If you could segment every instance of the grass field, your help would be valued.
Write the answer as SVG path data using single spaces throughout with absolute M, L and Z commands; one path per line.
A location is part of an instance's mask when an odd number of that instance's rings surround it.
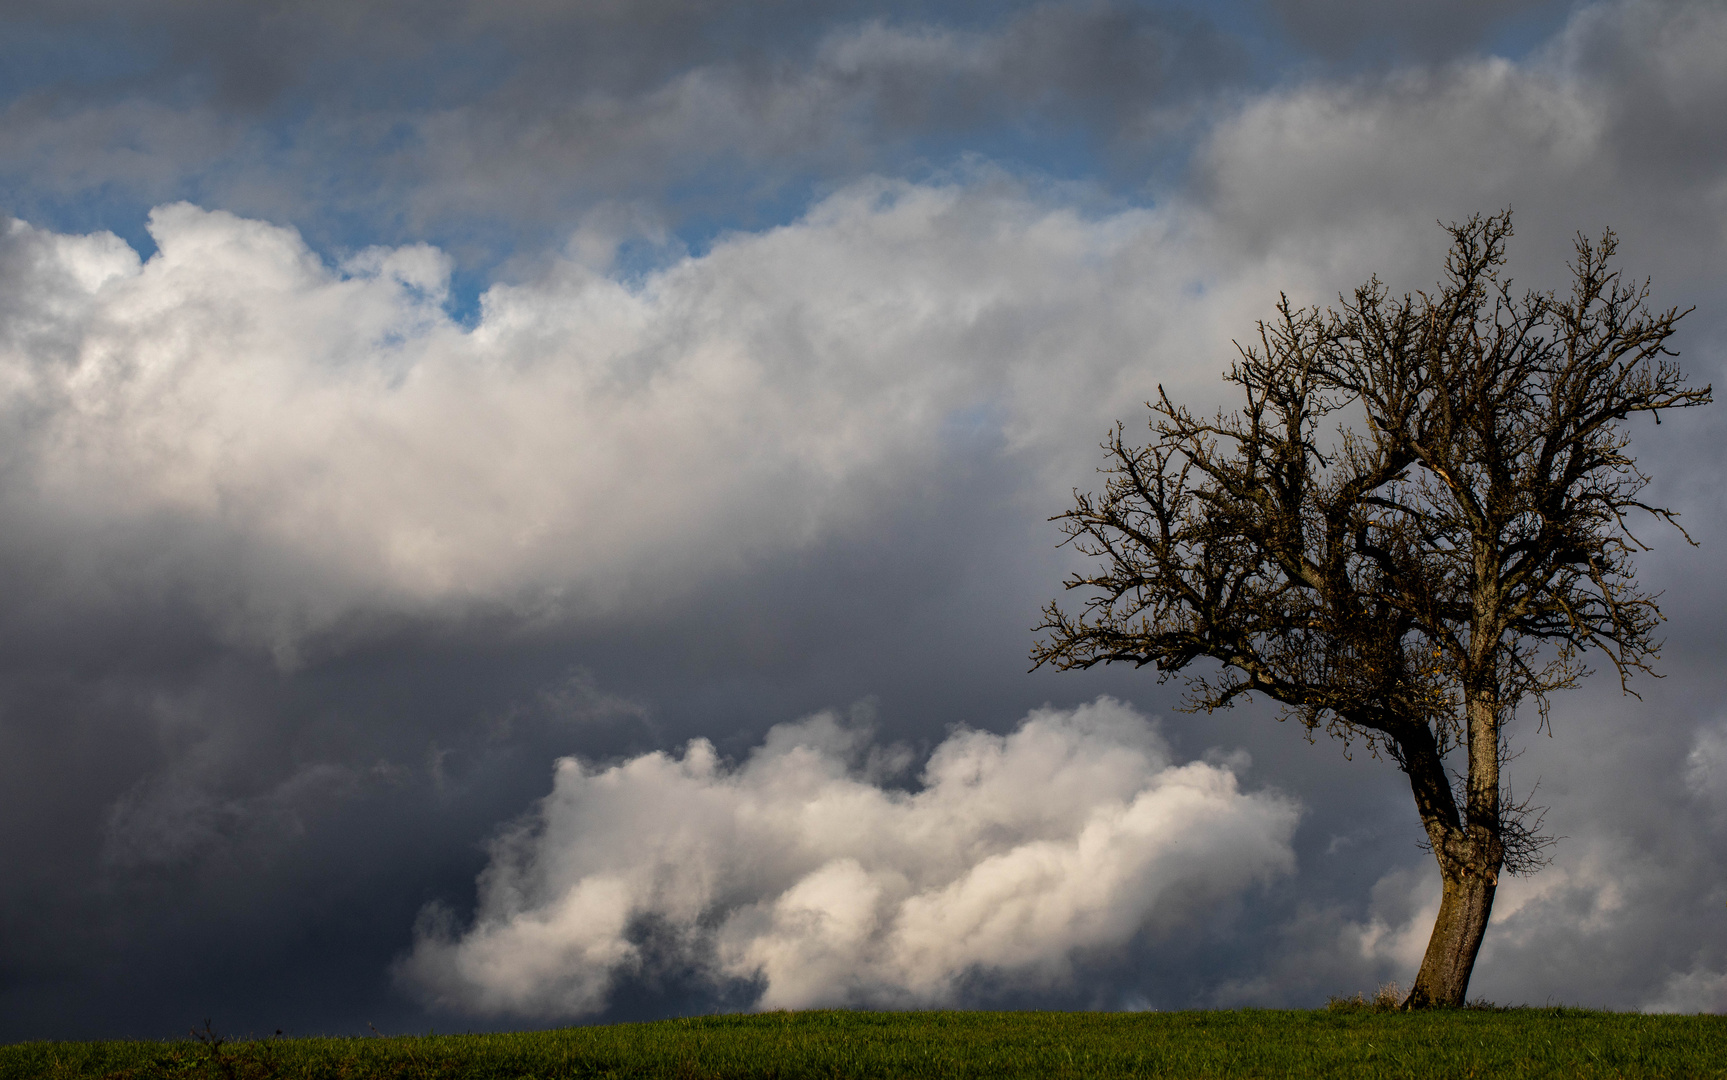
M 1727 1077 L 1727 1017 L 1635 1015 L 1560 1009 L 1467 1010 L 1410 1014 L 1336 1010 L 1155 1013 L 812 1012 L 726 1016 L 513 1034 L 232 1041 L 29 1043 L 0 1046 L 0 1078 L 322 1078 L 544 1078 L 559 1077 L 703 1078 L 880 1077 Z

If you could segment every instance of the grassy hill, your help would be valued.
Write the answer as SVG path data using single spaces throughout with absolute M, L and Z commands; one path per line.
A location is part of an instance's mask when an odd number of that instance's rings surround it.
M 1334 1008 L 1330 1010 L 1155 1013 L 813 1012 L 724 1016 L 513 1034 L 355 1038 L 300 1038 L 236 1041 L 26 1043 L 0 1047 L 0 1080 L 19 1078 L 348 1078 L 582 1078 L 1005 1077 L 1727 1077 L 1727 1017 L 1620 1014 L 1567 1009 L 1466 1010 L 1410 1014 Z

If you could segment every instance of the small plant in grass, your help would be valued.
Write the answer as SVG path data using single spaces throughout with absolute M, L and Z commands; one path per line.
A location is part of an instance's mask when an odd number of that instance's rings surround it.
M 1359 991 L 1352 997 L 1332 997 L 1327 1000 L 1326 1010 L 1332 1012 L 1389 1012 L 1398 1011 L 1402 1006 L 1404 991 L 1396 982 L 1388 982 L 1380 985 L 1371 998 L 1366 997 Z
M 255 1041 L 244 1042 L 242 1051 L 236 1053 L 232 1047 L 232 1040 L 216 1033 L 210 1020 L 206 1018 L 203 1030 L 193 1029 L 191 1035 L 203 1052 L 190 1058 L 178 1055 L 157 1064 L 178 1067 L 174 1070 L 165 1071 L 164 1075 L 187 1075 L 188 1070 L 197 1069 L 191 1074 L 218 1077 L 222 1080 L 267 1080 L 278 1075 L 278 1066 L 266 1043 Z

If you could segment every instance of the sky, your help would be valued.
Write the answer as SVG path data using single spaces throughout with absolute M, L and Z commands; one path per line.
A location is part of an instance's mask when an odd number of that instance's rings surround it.
M 206 1020 L 232 1034 L 499 1029 L 814 1006 L 1152 1009 L 1308 1006 L 1414 976 L 1439 897 L 1406 783 L 1389 762 L 1306 738 L 1264 702 L 1197 716 L 1151 671 L 1027 672 L 1033 625 L 1078 558 L 1047 519 L 1094 485 L 1112 424 L 1142 432 L 1156 387 L 1202 410 L 1230 402 L 1220 372 L 1280 296 L 1325 305 L 1374 274 L 1401 293 L 1439 278 L 1451 220 L 1512 209 L 1511 275 L 1534 289 L 1563 286 L 1574 236 L 1616 229 L 1623 270 L 1686 315 L 1673 342 L 1696 383 L 1720 382 L 1727 334 L 1727 8 L 1705 0 L 914 3 L 538 0 L 258 3 L 13 0 L 0 21 L 0 866 L 0 1039 L 177 1036 Z M 1725 419 L 1703 408 L 1631 427 L 1634 454 L 1699 545 L 1654 528 L 1637 566 L 1668 616 L 1658 679 L 1598 676 L 1555 701 L 1550 732 L 1518 716 L 1511 788 L 1547 806 L 1553 864 L 1502 886 L 1470 992 L 1496 1001 L 1690 1012 L 1727 1009 L 1727 683 Z

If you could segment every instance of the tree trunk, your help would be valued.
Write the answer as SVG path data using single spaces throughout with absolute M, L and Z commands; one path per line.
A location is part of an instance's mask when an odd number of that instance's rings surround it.
M 1465 869 L 1458 873 L 1444 873 L 1442 904 L 1422 964 L 1403 1008 L 1458 1007 L 1463 1005 L 1472 970 L 1488 924 L 1497 883 L 1497 869 Z
M 1465 1004 L 1469 980 L 1488 924 L 1504 854 L 1501 836 L 1502 814 L 1500 780 L 1501 738 L 1500 634 L 1494 630 L 1501 597 L 1482 584 L 1475 592 L 1469 660 L 1462 677 L 1466 710 L 1468 765 L 1465 787 L 1467 812 L 1459 821 L 1454 804 L 1446 799 L 1436 806 L 1423 806 L 1424 791 L 1416 784 L 1416 795 L 1444 884 L 1441 904 L 1430 941 L 1404 1008 L 1459 1007 Z M 1477 542 L 1476 575 L 1479 581 L 1490 582 L 1493 550 Z M 1441 754 L 1421 761 L 1430 772 L 1441 768 Z

